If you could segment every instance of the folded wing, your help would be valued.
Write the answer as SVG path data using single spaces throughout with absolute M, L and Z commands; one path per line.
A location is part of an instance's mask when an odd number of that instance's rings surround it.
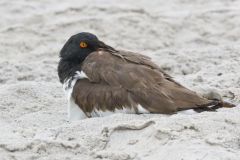
M 101 51 L 92 52 L 85 60 L 82 65 L 82 70 L 88 77 L 88 79 L 79 81 L 74 89 L 80 92 L 85 92 L 82 94 L 77 94 L 82 96 L 75 97 L 75 100 L 87 109 L 97 106 L 101 110 L 113 110 L 114 105 L 119 108 L 129 107 L 137 110 L 136 106 L 139 104 L 150 112 L 155 113 L 172 113 L 182 109 L 195 108 L 199 107 L 199 105 L 203 105 L 208 103 L 210 101 L 198 95 L 194 92 L 184 87 L 173 80 L 169 75 L 165 73 L 147 57 L 139 54 L 121 51 L 117 52 Z

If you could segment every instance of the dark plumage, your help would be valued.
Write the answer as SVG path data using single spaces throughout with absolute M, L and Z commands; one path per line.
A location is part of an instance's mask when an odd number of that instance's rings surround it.
M 170 76 L 153 63 L 149 57 L 140 54 L 124 51 L 116 50 L 100 41 L 96 36 L 90 33 L 83 32 L 72 36 L 65 44 L 60 53 L 60 60 L 58 68 L 58 74 L 61 83 L 68 83 L 65 89 L 71 87 L 73 79 L 77 79 L 77 82 L 72 85 L 73 89 L 69 97 L 74 101 L 87 117 L 91 117 L 93 112 L 100 111 L 112 111 L 124 109 L 132 110 L 136 113 L 142 113 L 139 110 L 139 105 L 150 113 L 156 113 L 171 114 L 181 110 L 191 109 L 204 110 L 211 110 L 224 106 L 233 107 L 218 100 L 210 100 L 205 98 L 190 90 L 178 83 Z M 87 76 L 79 76 L 75 73 L 80 73 Z

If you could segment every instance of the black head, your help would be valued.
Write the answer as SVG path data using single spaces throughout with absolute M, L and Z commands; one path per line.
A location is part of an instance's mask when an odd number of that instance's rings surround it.
M 63 47 L 60 52 L 60 58 L 64 59 L 65 60 L 78 61 L 78 63 L 83 61 L 89 54 L 101 48 L 106 49 L 112 49 L 111 47 L 106 45 L 102 42 L 98 40 L 97 36 L 96 36 L 93 34 L 86 32 L 82 32 L 80 33 L 79 33 L 70 37 Z
M 84 32 L 80 32 L 82 33 L 79 33 L 70 37 L 63 47 L 60 52 L 60 58 L 67 60 L 72 60 L 76 61 L 77 60 L 81 62 L 82 61 L 92 52 L 96 50 L 98 45 L 98 38 L 94 35 L 90 33 Z
M 66 79 L 74 75 L 76 71 L 80 71 L 81 69 L 81 64 L 89 54 L 99 49 L 103 49 L 111 51 L 116 51 L 111 47 L 98 40 L 98 38 L 93 34 L 85 32 L 82 32 L 77 34 L 70 37 L 67 41 L 63 47 L 60 52 L 60 59 L 58 67 L 58 74 L 61 82 L 63 83 L 65 79 Z

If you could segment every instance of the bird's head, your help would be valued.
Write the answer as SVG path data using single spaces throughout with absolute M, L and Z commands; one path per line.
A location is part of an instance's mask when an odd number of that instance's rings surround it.
M 105 44 L 101 41 L 99 41 L 96 35 L 86 32 L 82 32 L 80 33 L 79 33 L 70 37 L 67 41 L 63 47 L 60 52 L 60 58 L 66 60 L 82 62 L 89 54 L 99 49 L 103 49 L 114 50 L 113 48 Z

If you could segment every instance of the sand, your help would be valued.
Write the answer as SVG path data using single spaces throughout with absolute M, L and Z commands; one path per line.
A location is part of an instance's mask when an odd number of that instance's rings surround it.
M 240 103 L 240 17 L 240 0 L 216 0 L 212 1 L 198 0 L 141 0 L 137 1 L 131 0 L 112 1 L 108 0 L 76 0 L 62 2 L 57 0 L 46 1 L 20 0 L 16 1 L 0 0 L 0 7 L 0 108 L 0 160 L 56 160 L 90 160 L 94 159 L 115 160 L 156 160 L 160 159 L 169 160 L 239 160 L 240 154 L 240 107 L 229 109 L 220 109 L 216 112 L 206 112 L 198 114 L 177 114 L 169 116 L 160 114 L 150 115 L 138 115 L 116 114 L 107 117 L 93 118 L 72 122 L 67 121 L 66 99 L 57 75 L 58 54 L 65 41 L 73 34 L 83 31 L 92 32 L 108 44 L 118 49 L 124 49 L 142 53 L 149 56 L 168 73 L 174 76 L 176 80 L 188 87 L 204 94 L 208 94 L 212 91 L 218 93 L 225 99 L 236 104 Z

